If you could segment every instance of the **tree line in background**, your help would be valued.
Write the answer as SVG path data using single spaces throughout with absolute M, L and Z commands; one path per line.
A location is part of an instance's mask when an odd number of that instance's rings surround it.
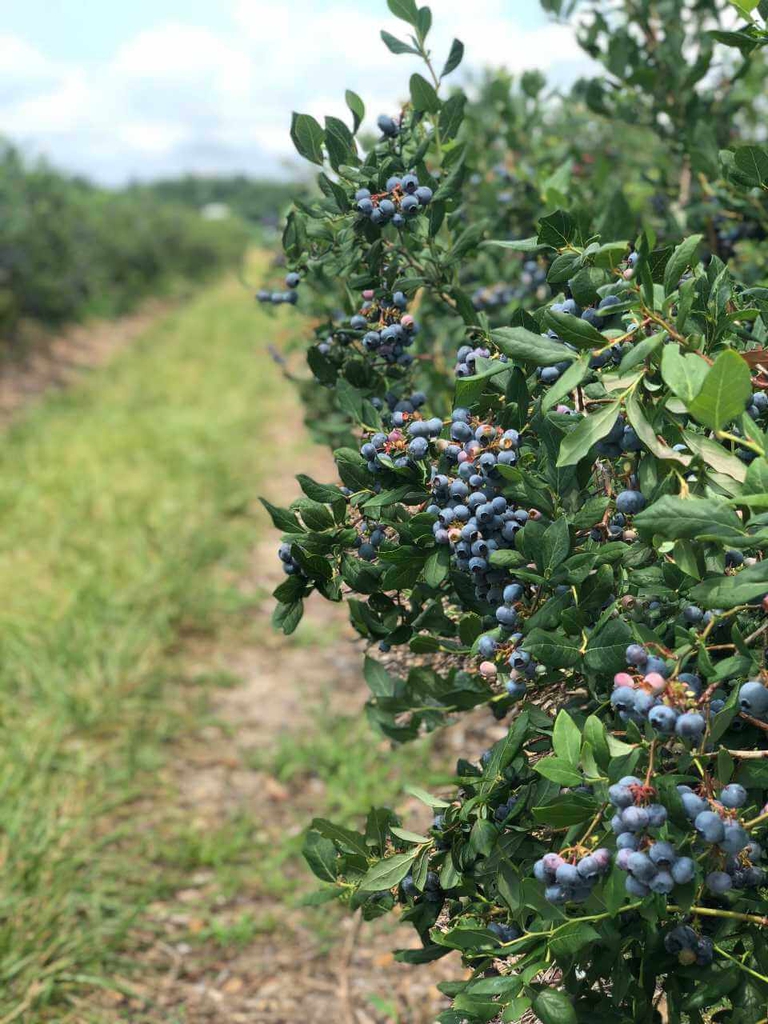
M 576 20 L 579 41 L 599 69 L 562 97 L 539 75 L 488 74 L 469 97 L 448 83 L 464 54 L 458 39 L 437 64 L 428 44 L 433 12 L 411 0 L 386 0 L 404 33 L 380 33 L 390 52 L 422 57 L 425 73 L 410 76 L 407 103 L 378 117 L 379 138 L 362 147 L 363 99 L 347 91 L 348 119 L 294 114 L 290 133 L 298 151 L 318 167 L 319 201 L 297 200 L 282 234 L 289 272 L 283 281 L 266 281 L 257 298 L 267 305 L 298 303 L 314 323 L 300 388 L 312 429 L 335 448 L 338 483 L 297 477 L 302 493 L 287 509 L 265 504 L 283 538 L 274 625 L 290 634 L 310 593 L 347 605 L 353 627 L 368 644 L 364 667 L 370 724 L 396 743 L 409 741 L 482 706 L 509 729 L 478 761 L 458 760 L 454 788 L 441 798 L 413 789 L 435 814 L 430 827 L 416 834 L 389 808 L 374 808 L 360 830 L 315 818 L 306 836 L 305 859 L 324 884 L 315 902 L 342 900 L 369 921 L 396 909 L 422 941 L 396 958 L 416 966 L 459 950 L 472 975 L 440 986 L 451 1002 L 441 1024 L 539 1019 L 544 1024 L 724 1021 L 753 1024 L 768 1020 L 768 954 L 764 847 L 768 822 L 768 627 L 768 265 L 768 150 L 763 143 L 767 0 L 542 0 L 547 11 Z

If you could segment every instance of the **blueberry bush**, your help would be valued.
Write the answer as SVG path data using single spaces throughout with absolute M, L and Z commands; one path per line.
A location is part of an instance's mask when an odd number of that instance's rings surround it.
M 458 760 L 454 790 L 441 797 L 412 790 L 435 814 L 430 828 L 415 834 L 388 808 L 374 808 L 359 832 L 319 818 L 308 829 L 304 856 L 323 884 L 316 901 L 342 900 L 369 920 L 394 910 L 419 933 L 421 948 L 396 952 L 403 963 L 423 964 L 458 949 L 472 976 L 440 986 L 451 1001 L 442 1024 L 538 1019 L 545 1024 L 713 1021 L 754 1024 L 768 1019 L 768 879 L 763 849 L 768 841 L 768 559 L 768 279 L 763 255 L 768 219 L 768 150 L 752 135 L 763 63 L 761 27 L 768 5 L 739 0 L 736 12 L 713 0 L 544 1 L 556 16 L 579 15 L 579 40 L 605 70 L 562 97 L 537 74 L 484 76 L 471 97 L 450 83 L 464 53 L 458 39 L 439 61 L 429 48 L 432 11 L 409 0 L 387 0 L 405 36 L 381 35 L 390 51 L 423 59 L 402 109 L 383 113 L 367 149 L 360 136 L 364 101 L 348 91 L 349 122 L 295 113 L 290 133 L 299 152 L 318 167 L 319 200 L 297 202 L 284 228 L 287 277 L 266 283 L 260 301 L 304 308 L 313 322 L 302 392 L 335 448 L 338 482 L 297 478 L 303 494 L 288 509 L 265 504 L 283 538 L 279 553 L 287 577 L 276 590 L 275 626 L 290 634 L 310 594 L 346 604 L 353 627 L 369 646 L 364 666 L 371 726 L 401 744 L 483 706 L 509 728 L 478 762 Z

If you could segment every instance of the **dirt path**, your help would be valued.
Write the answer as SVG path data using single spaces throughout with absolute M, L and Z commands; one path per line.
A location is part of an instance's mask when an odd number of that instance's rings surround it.
M 272 588 L 283 578 L 276 557 L 276 535 L 261 511 L 254 509 L 258 524 L 251 566 L 236 585 L 255 608 L 247 629 L 225 625 L 213 639 L 185 638 L 179 657 L 181 682 L 224 673 L 235 685 L 212 690 L 199 730 L 172 743 L 153 790 L 130 808 L 130 826 L 140 834 L 158 873 L 170 876 L 162 896 L 140 915 L 128 953 L 129 964 L 112 989 L 100 988 L 78 1002 L 69 1020 L 84 1024 L 204 1024 L 331 1024 L 430 1024 L 447 1002 L 435 985 L 462 970 L 455 954 L 430 966 L 413 968 L 394 962 L 392 948 L 418 945 L 413 931 L 385 919 L 363 925 L 334 906 L 302 908 L 297 897 L 316 887 L 296 854 L 274 860 L 287 835 L 297 838 L 314 815 L 322 813 L 325 788 L 321 772 L 285 785 L 273 768 L 281 744 L 317 740 L 319 711 L 332 716 L 361 714 L 367 692 L 361 677 L 362 648 L 347 623 L 344 607 L 312 600 L 298 635 L 287 640 L 271 632 Z M 100 365 L 139 335 L 169 307 L 152 302 L 124 321 L 70 331 L 24 363 L 0 371 L 0 424 L 48 388 L 65 385 L 89 367 Z M 264 486 L 265 497 L 285 505 L 297 495 L 292 474 L 301 471 L 321 480 L 336 477 L 330 454 L 308 443 L 294 446 L 296 465 L 281 464 L 279 476 Z M 447 766 L 460 753 L 478 752 L 496 737 L 484 717 L 478 729 L 466 725 L 442 735 L 439 754 Z M 229 884 L 222 887 L 219 842 L 232 844 L 233 821 L 256 822 L 243 828 L 238 869 Z M 180 865 L 178 838 L 171 869 L 164 869 L 163 843 L 183 831 L 190 836 L 189 866 Z M 285 410 L 279 427 L 284 435 L 305 436 L 298 402 Z M 426 826 L 424 807 L 415 802 L 399 804 L 415 826 Z M 371 735 L 370 742 L 385 756 L 388 744 Z M 281 441 L 266 435 L 253 440 L 259 444 Z M 271 856 L 269 872 L 261 866 Z
M 110 358 L 145 332 L 153 323 L 178 304 L 178 299 L 153 298 L 145 301 L 133 312 L 117 319 L 105 319 L 74 325 L 52 335 L 34 326 L 26 327 L 18 341 L 7 342 L 0 358 L 0 426 L 7 425 L 17 413 L 48 391 L 69 386 L 87 371 L 105 364 Z

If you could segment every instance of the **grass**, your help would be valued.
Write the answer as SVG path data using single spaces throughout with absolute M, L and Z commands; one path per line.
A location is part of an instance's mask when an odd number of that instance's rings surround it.
M 161 320 L 127 351 L 68 392 L 47 397 L 6 435 L 0 457 L 0 719 L 0 1023 L 84 1020 L 80 998 L 89 987 L 118 986 L 116 975 L 125 975 L 130 930 L 151 900 L 166 899 L 196 870 L 210 871 L 214 879 L 202 941 L 239 948 L 274 926 L 271 916 L 216 917 L 219 901 L 253 886 L 297 904 L 296 885 L 285 879 L 286 862 L 299 858 L 300 828 L 313 813 L 353 823 L 375 802 L 394 800 L 406 778 L 430 779 L 423 743 L 393 757 L 372 739 L 366 723 L 317 709 L 311 730 L 282 739 L 255 764 L 297 792 L 313 775 L 324 779 L 323 793 L 309 815 L 297 807 L 290 829 L 268 848 L 259 837 L 264 830 L 243 810 L 209 832 L 184 823 L 158 771 L 174 752 L 174 739 L 209 723 L 207 694 L 239 683 L 224 666 L 181 673 L 187 641 L 223 634 L 253 640 L 249 605 L 264 594 L 245 595 L 235 584 L 266 521 L 254 502 L 261 488 L 306 458 L 306 439 L 280 431 L 280 418 L 296 395 L 264 351 L 276 334 L 275 321 L 253 305 L 240 285 L 230 280 L 204 288 L 187 306 Z M 304 646 L 336 642 L 336 632 L 306 622 L 289 642 Z M 296 332 L 295 314 L 285 309 L 276 332 Z
M 239 286 L 230 281 L 206 288 L 190 304 L 161 321 L 130 350 L 70 392 L 48 398 L 5 436 L 0 461 L 0 782 L 0 852 L 3 884 L 0 900 L 0 1019 L 19 1019 L 63 998 L 83 975 L 107 975 L 134 914 L 164 883 L 123 855 L 121 838 L 107 828 L 111 810 L 139 796 L 148 783 L 142 773 L 158 768 L 166 745 L 200 706 L 181 712 L 167 685 L 174 676 L 174 648 L 186 634 L 214 631 L 223 614 L 244 610 L 244 597 L 224 580 L 242 566 L 258 526 L 250 512 L 259 484 L 274 468 L 264 429 L 292 398 L 290 387 L 255 345 L 270 323 Z M 281 455 L 288 458 L 299 439 L 282 438 Z M 226 675 L 199 686 L 232 684 Z

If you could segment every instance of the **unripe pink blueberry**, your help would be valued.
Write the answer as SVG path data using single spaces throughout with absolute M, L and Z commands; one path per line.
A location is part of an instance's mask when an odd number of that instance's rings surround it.
M 480 674 L 487 678 L 494 678 L 497 674 L 497 667 L 491 662 L 485 661 L 480 664 L 479 668 Z
M 643 680 L 646 686 L 655 692 L 661 692 L 667 687 L 667 682 L 661 674 L 656 672 L 651 672 L 644 676 Z
M 374 298 L 374 290 L 370 289 L 367 289 L 362 292 L 362 297 L 367 300 L 370 300 Z
M 617 687 L 634 687 L 634 681 L 628 673 L 622 672 L 617 672 L 614 677 L 614 685 Z
M 413 315 L 407 314 L 402 316 L 400 322 L 403 327 L 408 328 L 413 326 L 415 322 Z
M 396 429 L 391 431 L 388 435 L 388 440 L 391 442 L 396 442 L 402 439 L 402 433 Z
M 628 281 L 633 279 L 634 275 L 634 270 L 630 269 L 626 269 L 622 275 L 623 279 Z

